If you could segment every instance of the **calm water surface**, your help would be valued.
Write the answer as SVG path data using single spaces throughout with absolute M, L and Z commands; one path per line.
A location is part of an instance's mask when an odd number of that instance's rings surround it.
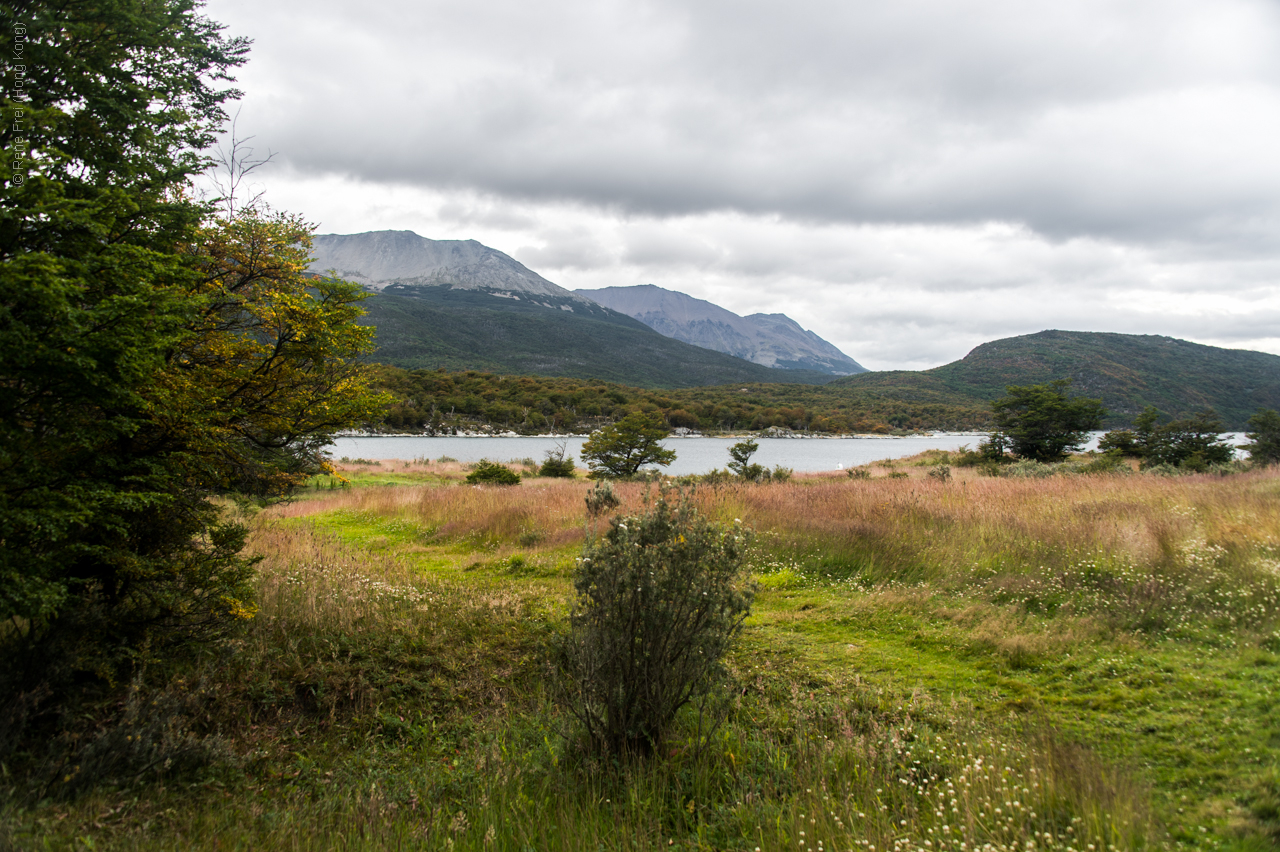
M 930 435 L 902 437 L 812 438 L 756 438 L 759 448 L 751 461 L 770 467 L 781 465 L 799 472 L 826 471 L 852 467 L 874 461 L 909 456 L 927 449 L 954 450 L 965 444 L 973 449 L 986 435 L 970 433 L 935 433 Z M 452 458 L 464 462 L 474 462 L 483 458 L 496 461 L 530 458 L 540 462 L 547 453 L 563 443 L 581 467 L 581 448 L 586 437 L 462 437 L 388 436 L 339 438 L 330 450 L 331 456 L 370 459 Z M 730 460 L 728 448 L 743 438 L 695 437 L 670 437 L 662 445 L 676 452 L 678 458 L 664 471 L 674 475 L 706 472 L 714 468 L 724 468 Z
M 770 467 L 781 465 L 799 472 L 829 471 L 856 466 L 879 460 L 907 457 L 928 449 L 956 450 L 964 445 L 974 449 L 986 433 L 935 433 L 927 435 L 900 437 L 803 438 L 755 438 L 760 448 L 751 461 Z M 581 467 L 581 446 L 587 438 L 575 436 L 479 437 L 378 436 L 337 438 L 329 453 L 335 458 L 404 459 L 449 457 L 462 462 L 475 462 L 483 458 L 500 462 L 528 458 L 541 462 L 547 452 L 563 444 Z M 670 437 L 662 445 L 677 452 L 677 459 L 664 471 L 674 475 L 704 473 L 714 468 L 724 468 L 730 460 L 728 448 L 743 438 L 697 437 Z M 1242 433 L 1230 433 L 1222 437 L 1237 447 L 1246 441 Z M 1085 449 L 1095 449 L 1102 432 L 1095 432 Z

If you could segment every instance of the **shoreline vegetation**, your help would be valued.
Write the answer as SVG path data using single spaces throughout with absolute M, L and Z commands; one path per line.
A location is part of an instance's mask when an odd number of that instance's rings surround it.
M 635 412 L 660 415 L 671 430 L 721 433 L 904 434 L 922 431 L 980 431 L 994 422 L 987 403 L 958 397 L 943 402 L 900 400 L 874 392 L 809 385 L 773 385 L 756 383 L 663 390 L 632 387 L 597 380 L 507 375 L 475 371 L 407 370 L 380 364 L 371 367 L 375 385 L 393 399 L 381 421 L 365 424 L 368 431 L 442 435 L 463 432 L 537 434 L 547 431 L 584 435 Z
M 16 800 L 0 818 L 0 846 L 53 848 L 636 849 L 847 849 L 880 852 L 1270 848 L 1280 829 L 1280 706 L 1280 468 L 1167 476 L 1112 473 L 994 477 L 933 452 L 863 467 L 868 473 L 796 474 L 783 482 L 705 481 L 685 489 L 703 518 L 756 531 L 748 563 L 757 588 L 754 609 L 726 662 L 733 686 L 711 711 L 721 722 L 708 740 L 697 713 L 683 712 L 662 753 L 637 761 L 603 760 L 580 750 L 571 722 L 548 691 L 546 647 L 564 629 L 577 557 L 608 525 L 585 510 L 588 481 L 538 476 L 532 459 L 511 466 L 524 477 L 518 487 L 464 485 L 472 466 L 448 460 L 351 460 L 286 503 L 245 515 L 258 564 L 256 615 L 202 660 L 152 664 L 120 699 L 88 706 L 70 732 L 84 756 L 74 796 L 62 765 L 46 766 L 40 796 Z M 657 499 L 654 482 L 614 482 L 619 514 L 631 516 Z

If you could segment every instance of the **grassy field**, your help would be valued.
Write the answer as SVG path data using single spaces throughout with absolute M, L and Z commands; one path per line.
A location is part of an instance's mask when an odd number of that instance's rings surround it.
M 350 487 L 322 478 L 297 501 L 258 513 L 251 547 L 261 556 L 258 611 L 238 637 L 199 663 L 148 672 L 129 695 L 83 724 L 87 755 L 144 749 L 151 763 L 106 758 L 59 773 L 0 814 L 0 849 L 713 849 L 887 852 L 1274 848 L 1280 828 L 1280 470 L 1178 477 L 1125 474 L 992 479 L 961 469 L 949 480 L 928 476 L 924 458 L 876 466 L 870 479 L 799 476 L 784 484 L 700 486 L 693 497 L 707 517 L 756 529 L 752 569 L 760 583 L 754 612 L 729 662 L 735 686 L 717 710 L 724 722 L 707 740 L 691 712 L 663 754 L 642 763 L 601 762 L 579 752 L 567 717 L 551 702 L 545 649 L 565 621 L 575 560 L 591 532 L 583 481 L 528 479 L 515 488 L 464 486 L 459 463 L 346 464 Z M 656 495 L 651 486 L 622 484 L 623 512 L 636 512 Z

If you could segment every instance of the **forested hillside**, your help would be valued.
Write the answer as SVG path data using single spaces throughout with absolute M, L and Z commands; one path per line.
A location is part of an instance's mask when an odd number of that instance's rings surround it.
M 388 366 L 377 367 L 378 385 L 395 397 L 385 419 L 373 427 L 393 431 L 449 432 L 484 427 L 521 432 L 588 431 L 635 410 L 660 411 L 670 426 L 706 430 L 732 430 L 777 428 L 829 433 L 879 433 L 915 429 L 983 429 L 991 423 L 986 405 L 904 401 L 871 392 L 808 385 L 751 383 L 668 390 L 646 389 L 592 380 L 505 375 L 475 371 L 405 370 Z
M 396 399 L 381 428 L 396 430 L 461 429 L 482 425 L 518 431 L 584 431 L 638 409 L 661 411 L 671 426 L 710 430 L 758 430 L 772 427 L 827 433 L 874 433 L 919 429 L 973 430 L 991 427 L 990 401 L 1004 394 L 1006 386 L 1038 384 L 1061 378 L 1073 378 L 1073 394 L 1101 398 L 1108 411 L 1107 428 L 1127 424 L 1148 404 L 1175 418 L 1209 407 L 1215 409 L 1230 429 L 1241 429 L 1258 408 L 1280 408 L 1280 356 L 1241 350 L 1226 350 L 1163 337 L 1048 331 L 981 345 L 960 361 L 923 372 L 893 371 L 860 374 L 822 385 L 718 381 L 701 386 L 662 390 L 588 378 L 501 375 L 496 363 L 491 372 L 380 368 L 379 381 Z M 646 365 L 657 377 L 661 363 Z
M 1204 408 L 1214 408 L 1229 428 L 1240 429 L 1258 408 L 1280 409 L 1280 356 L 1254 351 L 1224 349 L 1161 336 L 1051 330 L 982 344 L 959 361 L 922 372 L 901 371 L 870 373 L 839 379 L 833 385 L 905 401 L 983 404 L 1002 395 L 1006 386 L 1037 384 L 1061 378 L 1073 379 L 1073 393 L 1101 399 L 1108 412 L 1105 426 L 1126 425 L 1149 404 L 1171 417 L 1185 417 Z
M 500 373 L 564 376 L 616 382 L 643 387 L 685 387 L 733 382 L 826 382 L 833 376 L 809 371 L 775 369 L 667 338 L 634 319 L 576 298 L 548 296 L 523 298 L 482 290 L 432 286 L 392 285 L 363 302 L 368 313 L 363 323 L 378 327 L 376 361 L 408 369 L 482 370 Z

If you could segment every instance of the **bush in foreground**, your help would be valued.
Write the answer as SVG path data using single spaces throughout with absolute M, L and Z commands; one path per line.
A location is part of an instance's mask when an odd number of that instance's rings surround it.
M 560 700 L 583 727 L 592 749 L 611 754 L 648 754 L 658 747 L 682 707 L 712 692 L 722 673 L 721 661 L 750 610 L 753 594 L 743 571 L 748 536 L 740 527 L 724 530 L 703 519 L 686 498 L 673 505 L 665 491 L 650 511 L 639 515 L 614 518 L 607 533 L 580 558 L 575 584 L 577 599 L 570 617 L 570 630 L 559 650 Z

